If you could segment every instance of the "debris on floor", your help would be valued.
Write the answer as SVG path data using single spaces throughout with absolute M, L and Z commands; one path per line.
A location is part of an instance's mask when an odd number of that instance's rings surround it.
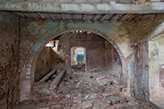
M 135 99 L 127 97 L 122 94 L 123 92 L 127 92 L 127 88 L 123 86 L 119 80 L 115 77 L 112 75 L 108 75 L 102 71 L 93 72 L 71 73 L 69 74 L 67 73 L 63 76 L 64 73 L 61 73 L 65 70 L 60 70 L 50 76 L 47 76 L 50 78 L 44 82 L 39 82 L 34 84 L 32 93 L 34 98 L 30 101 L 25 101 L 17 105 L 17 109 L 124 109 L 141 109 L 140 107 L 144 108 L 142 109 L 152 109 L 144 104 L 144 105 L 139 104 Z M 56 81 L 57 79 L 58 85 L 55 84 L 55 88 L 51 86 L 53 90 L 50 90 L 50 85 L 53 84 L 53 81 Z

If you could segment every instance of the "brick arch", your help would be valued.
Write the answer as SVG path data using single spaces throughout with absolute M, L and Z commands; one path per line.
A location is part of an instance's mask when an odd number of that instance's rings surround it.
M 25 92 L 31 91 L 33 83 L 34 83 L 35 68 L 35 64 L 38 57 L 38 55 L 46 44 L 51 40 L 55 38 L 60 35 L 65 34 L 63 33 L 73 32 L 77 30 L 81 30 L 91 32 L 96 34 L 102 37 L 107 40 L 110 44 L 112 44 L 114 48 L 115 48 L 119 55 L 122 63 L 122 66 L 123 74 L 128 72 L 127 71 L 127 70 L 125 58 L 122 52 L 115 42 L 108 37 L 104 32 L 94 29 L 86 28 L 79 28 L 81 29 L 77 28 L 73 28 L 73 29 L 64 30 L 60 29 L 55 31 L 53 29 L 49 30 L 46 30 L 49 32 L 46 32 L 40 37 L 36 40 L 32 46 L 32 47 L 29 52 L 29 54 L 26 58 L 25 63 L 23 68 L 25 72 L 27 68 L 28 69 L 31 69 L 29 70 L 30 78 L 29 87 L 28 91 Z M 24 94 L 19 94 L 21 95 L 20 97 L 20 101 L 22 101 L 26 99 L 31 99 L 31 97 L 26 95 L 26 97 L 24 97 Z M 128 82 L 126 80 L 125 84 L 127 85 Z M 58 31 L 60 32 L 55 32 Z

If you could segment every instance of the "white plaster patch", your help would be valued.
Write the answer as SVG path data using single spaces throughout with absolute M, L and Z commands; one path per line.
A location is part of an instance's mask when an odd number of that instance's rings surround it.
M 94 10 L 94 6 L 89 4 L 81 4 L 81 9 L 84 11 L 93 11 Z
M 75 4 L 62 4 L 61 7 L 63 11 L 79 11 L 79 5 Z

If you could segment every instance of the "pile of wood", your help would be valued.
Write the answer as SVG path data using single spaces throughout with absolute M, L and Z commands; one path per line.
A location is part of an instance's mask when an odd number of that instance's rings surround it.
M 41 93 L 51 92 L 55 92 L 53 91 L 57 90 L 57 87 L 60 82 L 61 78 L 62 78 L 66 71 L 65 69 L 62 70 L 58 72 L 57 71 L 55 68 L 54 70 L 53 70 L 46 75 L 38 82 L 34 83 L 33 88 L 33 90 Z

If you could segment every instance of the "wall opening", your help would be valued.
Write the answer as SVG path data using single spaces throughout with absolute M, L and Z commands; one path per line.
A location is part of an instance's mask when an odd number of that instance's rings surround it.
M 86 49 L 83 47 L 72 47 L 71 50 L 71 72 L 85 72 L 86 64 Z
M 76 32 L 71 32 L 63 34 L 55 38 L 48 43 L 41 51 L 36 62 L 35 75 L 36 80 L 33 86 L 33 91 L 34 91 L 40 94 L 47 95 L 54 95 L 75 94 L 80 93 L 84 94 L 95 93 L 106 93 L 110 90 L 111 92 L 118 93 L 121 89 L 125 87 L 122 83 L 122 77 L 123 75 L 121 59 L 116 50 L 107 40 L 103 38 L 98 35 L 91 32 L 81 31 L 74 31 Z M 114 88 L 112 90 L 109 88 L 111 85 L 115 85 L 119 86 L 119 90 Z M 58 77 L 59 81 L 56 80 Z M 53 86 L 51 85 L 53 82 Z

